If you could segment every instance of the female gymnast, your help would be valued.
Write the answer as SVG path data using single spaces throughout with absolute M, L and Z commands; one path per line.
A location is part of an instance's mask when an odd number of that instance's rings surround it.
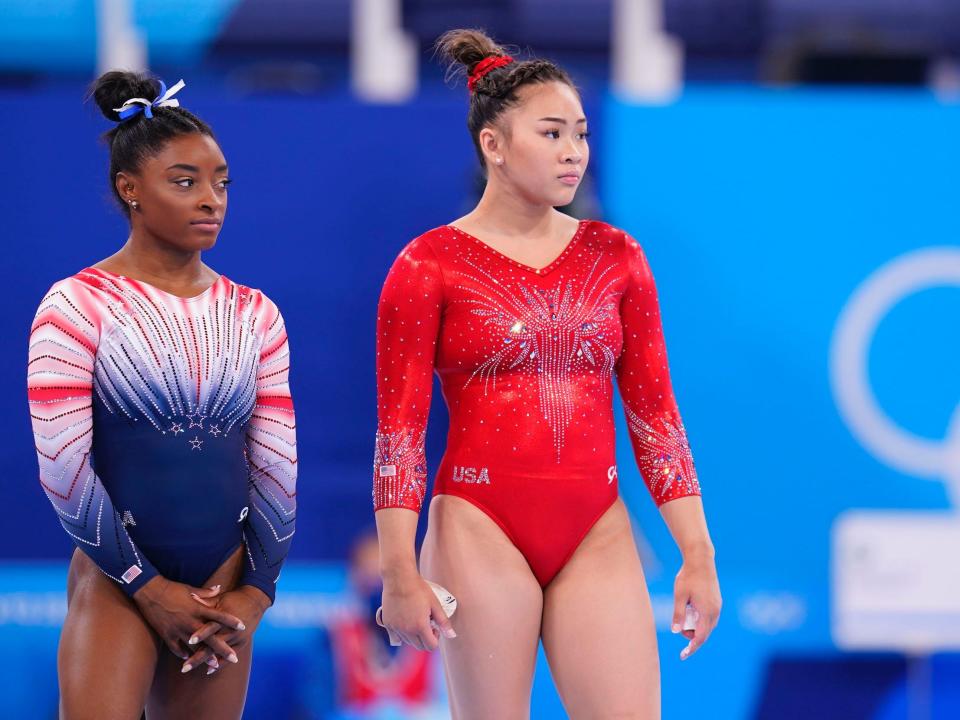
M 116 253 L 53 285 L 40 304 L 30 336 L 28 393 L 42 486 L 75 545 L 67 581 L 68 609 L 58 651 L 61 718 L 135 720 L 145 711 L 150 720 L 194 717 L 240 719 L 251 665 L 253 633 L 274 598 L 276 580 L 294 532 L 296 460 L 294 413 L 288 383 L 289 354 L 285 324 L 275 304 L 263 293 L 220 276 L 200 260 L 202 251 L 214 247 L 227 209 L 228 166 L 210 127 L 174 99 L 183 81 L 169 89 L 149 75 L 114 71 L 99 77 L 91 92 L 98 106 L 116 126 L 105 135 L 110 149 L 109 183 L 130 223 L 130 237 Z
M 660 711 L 659 662 L 653 613 L 627 513 L 617 491 L 612 380 L 619 386 L 638 466 L 684 558 L 676 580 L 672 630 L 681 633 L 688 604 L 700 615 L 680 658 L 685 660 L 706 641 L 717 622 L 722 602 L 693 459 L 672 391 L 654 281 L 640 245 L 623 231 L 598 221 L 575 220 L 553 209 L 571 202 L 589 162 L 587 123 L 577 91 L 563 69 L 545 60 L 516 61 L 482 32 L 456 29 L 443 36 L 437 46 L 453 67 L 465 69 L 471 96 L 467 126 L 489 179 L 476 209 L 450 224 L 426 232 L 405 247 L 389 272 L 380 299 L 377 327 L 378 426 L 374 467 L 374 497 L 384 583 L 382 621 L 401 640 L 421 649 L 442 649 L 454 719 L 527 718 L 538 643 L 541 639 L 561 698 L 571 718 L 659 718 Z M 424 439 L 434 372 L 439 376 L 450 419 L 446 450 L 437 474 L 418 571 L 413 540 L 426 483 Z M 447 588 L 459 601 L 457 613 L 448 621 L 424 577 Z

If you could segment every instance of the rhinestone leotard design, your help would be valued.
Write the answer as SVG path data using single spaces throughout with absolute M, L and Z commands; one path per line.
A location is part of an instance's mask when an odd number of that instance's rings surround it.
M 202 294 L 186 300 L 140 282 L 91 267 L 53 285 L 39 306 L 30 336 L 28 392 L 42 485 L 70 538 L 131 595 L 156 575 L 199 586 L 242 542 L 247 558 L 241 584 L 253 585 L 274 598 L 275 583 L 294 532 L 297 459 L 293 407 L 288 383 L 289 354 L 286 330 L 277 306 L 261 292 L 234 283 L 222 276 Z
M 446 450 L 438 471 L 433 493 L 460 496 L 490 515 L 523 554 L 543 586 L 561 569 L 590 528 L 617 497 L 612 378 L 617 377 L 637 462 L 656 504 L 701 493 L 686 436 L 672 391 L 655 284 L 642 250 L 629 235 L 602 222 L 582 221 L 563 253 L 546 268 L 531 268 L 506 257 L 476 238 L 450 226 L 437 228 L 412 241 L 400 254 L 389 273 L 380 300 L 377 328 L 378 425 L 374 463 L 374 508 L 401 507 L 419 511 L 427 488 L 424 440 L 434 372 L 438 374 L 451 418 Z

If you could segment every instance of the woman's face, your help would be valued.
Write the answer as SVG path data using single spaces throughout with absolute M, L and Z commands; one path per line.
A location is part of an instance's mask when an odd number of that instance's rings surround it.
M 531 202 L 557 207 L 569 204 L 573 199 L 589 161 L 587 123 L 578 93 L 566 83 L 554 81 L 526 86 L 519 90 L 519 103 L 505 112 L 498 122 L 504 132 L 500 135 L 498 145 L 502 144 L 502 151 L 486 155 L 488 166 L 504 174 L 505 179 Z M 503 164 L 495 163 L 498 156 L 503 158 Z
M 201 133 L 192 133 L 171 139 L 159 153 L 145 159 L 136 173 L 118 173 L 117 186 L 122 198 L 136 201 L 140 207 L 131 210 L 131 221 L 161 241 L 185 252 L 194 252 L 212 248 L 220 231 L 227 207 L 228 168 L 223 153 L 214 139 Z

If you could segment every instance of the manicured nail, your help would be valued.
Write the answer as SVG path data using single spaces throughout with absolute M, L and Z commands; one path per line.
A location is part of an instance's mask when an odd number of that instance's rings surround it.
M 219 667 L 219 664 L 216 657 L 215 656 L 210 658 L 205 662 L 210 666 L 213 667 Z
M 443 630 L 445 637 L 450 638 L 456 638 L 457 636 L 456 632 L 451 628 L 447 628 Z
M 189 638 L 188 643 L 190 645 L 196 645 L 199 641 L 199 640 L 196 636 Z
M 237 628 L 238 630 L 243 631 L 246 629 L 245 625 L 242 621 L 238 623 Z
M 184 664 L 181 671 L 182 673 L 186 673 L 192 670 L 192 665 L 188 663 Z
M 674 634 L 678 634 L 680 632 L 681 628 L 679 624 L 678 623 L 674 623 L 671 628 L 671 632 Z
M 207 672 L 206 675 L 211 675 L 217 671 L 219 667 L 210 667 Z
M 236 654 L 230 654 L 227 659 L 231 662 L 235 664 L 239 662 L 238 658 Z
M 210 589 L 215 592 L 219 592 L 219 591 L 221 587 L 219 584 L 211 587 Z

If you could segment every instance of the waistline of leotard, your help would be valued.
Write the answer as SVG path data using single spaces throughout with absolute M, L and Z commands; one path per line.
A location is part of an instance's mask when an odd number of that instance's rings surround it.
M 447 452 L 441 461 L 434 479 L 434 488 L 450 486 L 455 487 L 472 485 L 493 487 L 520 482 L 548 482 L 560 486 L 571 484 L 579 485 L 615 481 L 618 473 L 614 456 L 589 463 L 558 462 L 549 460 L 537 463 L 506 463 L 493 458 L 487 460 L 481 457 L 472 457 L 468 454 L 456 454 Z

